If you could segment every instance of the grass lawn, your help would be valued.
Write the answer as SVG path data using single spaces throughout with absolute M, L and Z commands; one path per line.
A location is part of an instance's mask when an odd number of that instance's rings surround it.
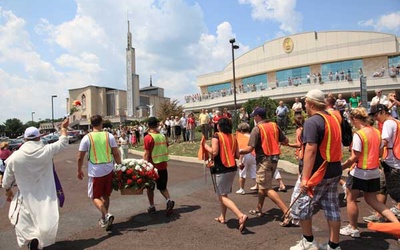
M 190 143 L 186 142 L 174 143 L 170 142 L 169 151 L 170 155 L 177 155 L 182 156 L 197 157 L 197 153 L 200 145 L 201 132 L 196 132 L 195 139 L 196 143 Z M 297 164 L 295 157 L 295 149 L 290 147 L 285 146 L 281 146 L 281 159 Z M 295 129 L 288 129 L 288 133 L 287 136 L 290 142 L 295 142 Z M 348 158 L 350 154 L 346 146 L 343 150 L 343 161 Z M 140 151 L 143 151 L 143 142 L 143 140 L 138 148 L 132 148 Z M 212 141 L 208 140 L 207 142 L 209 146 Z

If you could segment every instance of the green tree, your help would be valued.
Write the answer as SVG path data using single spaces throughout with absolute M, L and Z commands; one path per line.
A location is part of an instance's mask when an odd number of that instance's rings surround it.
M 14 138 L 20 136 L 18 135 L 22 135 L 25 129 L 25 127 L 22 122 L 18 119 L 16 118 L 12 118 L 14 119 L 7 119 L 5 123 L 4 124 L 5 128 L 4 130 L 7 136 L 11 138 Z
M 266 109 L 266 115 L 268 120 L 274 121 L 276 120 L 275 113 L 278 103 L 274 100 L 267 97 L 261 97 L 257 99 L 252 99 L 248 101 L 242 105 L 246 110 L 249 114 L 257 107 L 261 107 L 265 109 Z
M 184 109 L 182 105 L 179 105 L 179 101 L 175 99 L 174 99 L 170 101 L 168 100 L 166 100 L 162 103 L 161 103 L 159 112 L 157 114 L 157 118 L 162 121 L 166 119 L 166 117 L 174 116 L 178 116 L 180 117 Z
M 33 121 L 29 121 L 25 123 L 24 126 L 25 128 L 33 126 L 34 127 L 35 127 L 39 128 L 40 124 L 40 123 Z

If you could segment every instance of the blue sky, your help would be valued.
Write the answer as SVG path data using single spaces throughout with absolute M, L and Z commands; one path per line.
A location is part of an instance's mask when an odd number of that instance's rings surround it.
M 136 51 L 137 74 L 139 74 L 141 87 L 148 86 L 151 74 L 154 85 L 164 88 L 166 96 L 183 101 L 183 95 L 197 93 L 196 76 L 221 70 L 231 61 L 231 53 L 229 39 L 235 37 L 240 49 L 235 52 L 238 56 L 275 38 L 308 31 L 353 30 L 363 30 L 384 32 L 400 36 L 400 0 L 346 0 L 329 1 L 313 0 L 208 0 L 68 0 L 0 0 L 0 104 L 2 108 L 0 115 L 0 124 L 9 118 L 17 118 L 25 122 L 31 120 L 31 112 L 35 111 L 34 120 L 51 118 L 51 95 L 58 95 L 54 100 L 55 118 L 65 116 L 68 89 L 94 85 L 125 89 L 126 84 L 125 59 L 127 24 L 127 17 L 130 21 L 134 47 Z

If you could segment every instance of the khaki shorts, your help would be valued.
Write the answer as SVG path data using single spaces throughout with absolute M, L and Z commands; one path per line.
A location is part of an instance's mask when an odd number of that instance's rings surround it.
M 272 182 L 274 174 L 277 168 L 277 163 L 272 163 L 269 158 L 268 160 L 265 160 L 257 165 L 257 171 L 256 180 L 259 189 L 266 189 L 264 190 L 272 189 Z

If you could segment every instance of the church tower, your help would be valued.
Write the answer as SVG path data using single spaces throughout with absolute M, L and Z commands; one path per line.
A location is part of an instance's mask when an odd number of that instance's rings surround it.
M 126 58 L 127 80 L 127 112 L 129 117 L 138 117 L 138 111 L 140 103 L 139 81 L 139 77 L 136 73 L 135 50 L 132 46 L 132 35 L 130 31 L 130 24 L 128 19 L 127 47 L 126 50 Z

